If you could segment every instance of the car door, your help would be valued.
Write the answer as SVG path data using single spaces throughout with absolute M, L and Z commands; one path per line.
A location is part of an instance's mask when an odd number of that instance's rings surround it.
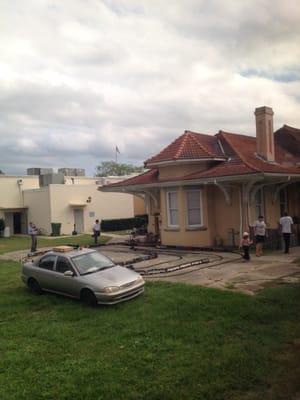
M 55 285 L 55 281 L 54 268 L 57 256 L 53 254 L 48 254 L 41 258 L 38 263 L 38 267 L 36 273 L 36 278 L 42 289 L 50 290 L 54 290 Z
M 56 263 L 55 269 L 54 273 L 56 278 L 56 291 L 70 296 L 79 297 L 80 289 L 80 285 L 78 281 L 78 277 L 76 272 L 70 262 L 67 258 L 62 256 L 58 256 Z M 73 272 L 73 276 L 66 276 L 63 274 L 67 271 Z

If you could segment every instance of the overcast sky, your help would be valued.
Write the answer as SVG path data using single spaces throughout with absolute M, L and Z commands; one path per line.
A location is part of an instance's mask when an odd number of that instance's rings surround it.
M 85 167 L 88 174 L 93 175 L 95 167 L 101 161 L 113 159 L 116 144 L 121 151 L 119 161 L 139 164 L 176 138 L 186 129 L 214 134 L 221 130 L 255 135 L 253 111 L 255 107 L 264 105 L 273 106 L 275 130 L 285 123 L 300 128 L 300 0 L 209 0 L 146 0 L 0 0 L 0 169 L 11 174 L 23 174 L 28 167 Z

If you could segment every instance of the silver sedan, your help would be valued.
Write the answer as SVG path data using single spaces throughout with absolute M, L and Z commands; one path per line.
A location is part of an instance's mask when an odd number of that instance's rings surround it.
M 47 291 L 56 293 L 79 299 L 88 305 L 105 304 L 111 305 L 131 299 L 143 293 L 145 283 L 143 278 L 137 273 L 127 268 L 116 265 L 108 258 L 96 251 L 91 249 L 82 249 L 76 250 L 71 248 L 68 252 L 50 251 L 37 260 L 24 263 L 22 269 L 22 280 L 34 293 L 40 293 L 43 291 Z

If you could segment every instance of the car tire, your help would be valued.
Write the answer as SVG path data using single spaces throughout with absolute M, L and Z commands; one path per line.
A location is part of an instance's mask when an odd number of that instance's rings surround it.
M 97 303 L 97 301 L 96 297 L 92 291 L 88 289 L 84 289 L 81 293 L 81 294 L 80 298 L 83 303 L 88 306 L 92 307 L 96 307 Z
M 41 294 L 42 292 L 42 290 L 38 282 L 33 278 L 29 278 L 27 285 L 28 283 L 28 289 L 29 287 L 30 291 L 36 294 Z

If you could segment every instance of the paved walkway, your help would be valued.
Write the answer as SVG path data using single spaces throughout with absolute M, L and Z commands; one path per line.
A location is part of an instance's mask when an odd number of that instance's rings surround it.
M 189 274 L 167 278 L 167 280 L 175 282 L 181 282 L 200 285 L 217 288 L 238 291 L 252 295 L 266 286 L 276 286 L 285 283 L 300 283 L 300 263 L 292 262 L 296 259 L 300 259 L 300 247 L 292 248 L 292 253 L 287 255 L 277 252 L 257 258 L 253 255 L 250 262 L 243 262 L 243 260 L 231 260 L 228 262 L 196 271 Z

